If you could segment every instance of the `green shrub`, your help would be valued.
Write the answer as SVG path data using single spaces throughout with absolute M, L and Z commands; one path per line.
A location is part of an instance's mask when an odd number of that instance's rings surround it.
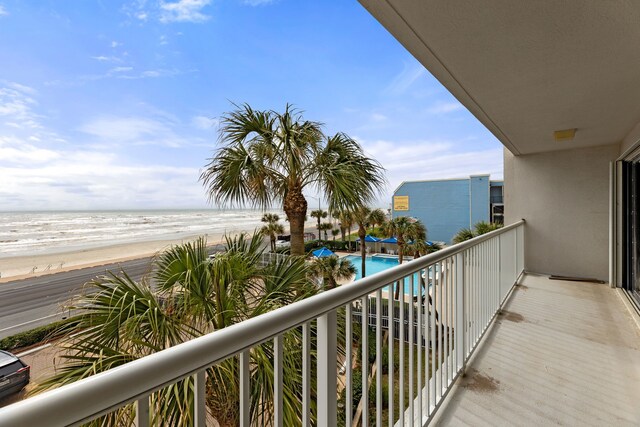
M 331 250 L 336 251 L 342 251 L 347 250 L 347 242 L 337 240 L 335 241 L 329 241 L 325 242 L 327 247 Z
M 348 242 L 343 241 L 339 240 L 334 241 L 332 240 L 314 240 L 305 242 L 305 252 L 308 253 L 312 251 L 320 248 L 325 247 L 333 251 L 344 251 L 348 249 Z M 352 242 L 352 246 L 354 245 Z
M 0 340 L 0 350 L 10 351 L 16 349 L 30 346 L 61 336 L 66 333 L 77 319 L 76 317 L 52 323 L 51 324 L 39 327 L 4 338 Z

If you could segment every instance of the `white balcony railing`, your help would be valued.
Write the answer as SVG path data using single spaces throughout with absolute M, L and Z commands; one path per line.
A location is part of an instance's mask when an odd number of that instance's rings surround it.
M 338 364 L 338 347 L 344 346 L 344 360 L 351 361 L 355 350 L 352 339 L 355 328 L 361 328 L 362 366 L 366 367 L 362 376 L 362 390 L 366 390 L 369 370 L 368 339 L 370 329 L 375 332 L 375 367 L 378 374 L 387 371 L 388 390 L 383 389 L 383 375 L 375 375 L 375 405 L 371 402 L 377 425 L 382 425 L 383 412 L 391 425 L 424 425 L 431 419 L 523 271 L 524 249 L 524 220 L 498 230 L 338 288 L 315 296 L 85 379 L 42 394 L 0 409 L 0 426 L 75 425 L 91 420 L 131 403 L 136 405 L 136 423 L 140 426 L 149 425 L 149 394 L 193 375 L 195 385 L 194 412 L 195 425 L 200 427 L 206 424 L 206 369 L 230 357 L 238 357 L 240 361 L 240 417 L 242 426 L 250 426 L 249 355 L 252 348 L 268 340 L 274 342 L 274 426 L 283 425 L 282 362 L 283 334 L 295 328 L 302 328 L 303 341 L 302 362 L 302 425 L 311 425 L 311 323 L 316 320 L 317 384 L 313 394 L 317 400 L 317 426 L 337 426 L 338 376 L 343 380 L 347 402 L 352 402 L 354 368 L 351 363 L 344 363 L 341 376 Z M 362 425 L 369 425 L 368 393 L 363 393 Z M 383 339 L 386 331 L 394 345 L 388 345 L 388 366 L 383 366 Z M 347 404 L 342 410 L 348 426 L 354 415 L 353 405 Z M 392 297 L 396 284 L 402 287 L 400 301 Z M 344 324 L 338 325 L 337 311 L 345 308 Z M 399 368 L 394 370 L 394 351 L 399 352 Z M 344 341 L 338 342 L 338 330 L 344 331 Z M 398 390 L 398 399 L 394 395 L 394 388 Z

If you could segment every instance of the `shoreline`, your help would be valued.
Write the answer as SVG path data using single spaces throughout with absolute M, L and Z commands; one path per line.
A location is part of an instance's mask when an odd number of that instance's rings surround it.
M 193 235 L 175 239 L 170 239 L 121 243 L 68 251 L 33 255 L 19 255 L 11 257 L 0 258 L 0 284 L 12 281 L 87 268 L 137 259 L 151 257 L 172 246 L 196 240 L 202 235 Z M 212 246 L 224 242 L 224 233 L 207 235 L 207 245 Z
M 45 253 L 18 255 L 0 258 L 0 284 L 23 279 L 70 271 L 154 256 L 160 252 L 172 246 L 196 240 L 201 237 L 206 237 L 208 247 L 225 242 L 224 235 L 237 235 L 243 232 L 251 234 L 253 230 L 226 230 L 226 232 L 194 234 L 171 239 L 163 238 L 108 244 L 83 248 Z M 305 231 L 317 231 L 315 223 L 308 221 L 305 225 Z

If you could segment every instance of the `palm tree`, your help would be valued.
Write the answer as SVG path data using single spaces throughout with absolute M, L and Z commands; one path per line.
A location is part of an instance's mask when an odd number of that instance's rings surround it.
M 270 237 L 270 244 L 271 252 L 276 252 L 276 239 L 278 234 L 284 234 L 284 226 L 279 223 L 279 215 L 270 213 L 265 213 L 260 221 L 264 222 L 267 225 L 262 226 L 260 230 L 262 235 Z
M 369 216 L 369 222 L 372 228 L 372 232 L 376 225 L 377 226 L 382 226 L 386 221 L 386 216 L 384 212 L 380 209 L 375 209 L 373 210 L 372 210 Z
M 119 276 L 111 274 L 97 278 L 89 284 L 95 291 L 79 297 L 73 306 L 83 313 L 78 321 L 69 327 L 69 333 L 60 346 L 65 352 L 55 374 L 37 387 L 38 391 L 54 388 L 120 365 L 305 298 L 319 291 L 307 278 L 307 268 L 302 258 L 292 258 L 274 262 L 262 268 L 258 262 L 262 254 L 261 241 L 256 234 L 251 239 L 243 235 L 232 239 L 227 237 L 227 251 L 209 261 L 204 239 L 174 247 L 161 254 L 154 262 L 156 272 L 153 277 L 158 292 L 152 291 L 150 275 L 137 282 L 123 273 Z M 238 425 L 239 379 L 239 366 L 236 358 L 231 358 L 207 370 L 207 403 L 209 411 L 222 426 Z M 193 425 L 193 380 L 189 378 L 154 393 L 150 397 L 151 425 Z M 253 347 L 250 351 L 251 414 L 254 420 L 271 417 L 273 413 L 273 382 L 269 372 L 273 372 L 273 344 L 269 342 Z M 301 423 L 301 332 L 295 329 L 284 335 L 285 355 L 284 362 L 284 419 L 287 426 Z M 135 414 L 131 405 L 90 423 L 90 425 L 131 425 Z
M 356 274 L 356 268 L 350 260 L 333 255 L 328 257 L 320 258 L 316 258 L 311 265 L 311 270 L 313 273 L 323 277 L 325 290 L 336 289 L 338 281 L 348 279 L 352 277 Z
M 333 227 L 331 223 L 323 223 L 319 225 L 319 231 L 324 231 L 324 239 L 325 241 L 328 240 L 328 230 L 331 230 Z
M 342 232 L 338 229 L 332 229 L 331 233 L 332 232 L 333 240 L 335 243 L 336 237 L 336 236 L 340 234 Z
M 441 244 L 433 242 L 429 245 L 427 242 L 426 250 L 424 253 L 424 254 L 428 254 L 436 252 L 444 248 L 443 247 Z
M 249 105 L 245 104 L 222 117 L 220 139 L 221 145 L 200 176 L 211 200 L 221 204 L 250 204 L 266 208 L 277 202 L 281 202 L 290 224 L 291 236 L 291 255 L 304 255 L 304 220 L 307 210 L 307 201 L 302 192 L 310 186 L 323 195 L 328 202 L 329 211 L 355 209 L 373 200 L 385 183 L 384 170 L 378 162 L 366 156 L 356 141 L 342 132 L 329 137 L 323 135 L 320 123 L 303 120 L 300 113 L 287 104 L 284 113 L 253 110 Z
M 404 255 L 406 250 L 405 247 L 407 240 L 411 240 L 415 241 L 420 240 L 426 240 L 426 228 L 421 221 L 412 219 L 404 216 L 400 216 L 393 219 L 385 224 L 385 233 L 390 237 L 396 236 L 398 246 L 399 264 L 402 264 Z M 400 286 L 396 286 L 395 293 L 395 298 L 398 300 L 400 291 Z
M 503 224 L 497 223 L 489 223 L 485 221 L 480 221 L 474 224 L 474 233 L 476 236 L 488 233 L 492 231 L 494 231 L 503 227 Z
M 323 210 L 319 209 L 311 211 L 310 216 L 313 218 L 317 218 L 318 238 L 319 239 L 321 239 L 321 219 L 326 218 L 327 216 L 327 212 Z
M 414 258 L 418 258 L 418 257 L 432 253 L 442 249 L 441 245 L 437 243 L 428 243 L 424 240 L 420 239 L 417 239 L 406 245 L 405 250 L 408 254 L 412 254 Z
M 353 217 L 350 212 L 346 211 L 342 211 L 339 216 L 341 232 L 342 232 L 342 240 L 345 241 L 344 232 L 345 230 L 349 230 L 348 231 L 349 252 L 351 249 L 351 228 L 353 225 Z
M 494 231 L 503 227 L 503 224 L 495 223 L 488 223 L 484 221 L 481 221 L 474 224 L 473 230 L 468 228 L 464 228 L 458 231 L 452 240 L 454 244 L 460 243 L 471 239 L 480 235 L 488 233 Z
M 366 229 L 369 223 L 369 217 L 371 210 L 366 207 L 362 207 L 358 209 L 350 212 L 352 222 L 358 225 L 358 235 L 360 240 L 361 262 L 361 277 L 364 278 L 366 274 L 366 245 L 365 241 L 366 233 Z
M 452 239 L 453 243 L 460 243 L 464 241 L 472 239 L 474 236 L 475 238 L 474 233 L 471 229 L 467 228 L 461 228 Z

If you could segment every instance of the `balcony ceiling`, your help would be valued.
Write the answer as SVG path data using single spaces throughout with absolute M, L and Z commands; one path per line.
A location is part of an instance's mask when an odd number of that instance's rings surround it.
M 522 154 L 619 143 L 640 120 L 640 1 L 568 1 L 546 0 L 529 1 L 495 0 L 480 1 L 474 0 L 437 1 L 432 0 L 359 0 L 363 5 L 464 105 L 514 154 Z M 576 137 L 571 141 L 555 142 L 553 131 L 577 127 Z

